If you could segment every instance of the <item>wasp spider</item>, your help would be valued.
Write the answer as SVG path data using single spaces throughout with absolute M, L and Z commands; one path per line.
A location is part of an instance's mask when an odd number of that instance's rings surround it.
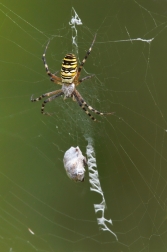
M 56 98 L 63 95 L 66 98 L 72 97 L 86 113 L 92 120 L 96 121 L 96 119 L 90 114 L 88 110 L 100 115 L 110 115 L 114 113 L 115 112 L 105 113 L 99 112 L 99 111 L 93 108 L 86 103 L 80 94 L 76 89 L 76 86 L 80 84 L 82 82 L 94 76 L 94 75 L 83 77 L 85 78 L 79 79 L 81 71 L 91 51 L 96 38 L 96 34 L 91 45 L 80 65 L 81 66 L 77 67 L 77 60 L 75 55 L 71 53 L 67 54 L 66 55 L 63 60 L 62 63 L 61 73 L 61 77 L 59 77 L 54 74 L 50 72 L 45 58 L 47 49 L 50 41 L 47 43 L 42 59 L 43 60 L 47 75 L 50 76 L 50 80 L 57 84 L 62 85 L 61 89 L 50 92 L 43 94 L 34 100 L 32 96 L 31 99 L 32 102 L 38 101 L 45 97 L 50 97 L 42 103 L 41 112 L 41 113 L 46 115 L 50 115 L 49 113 L 45 112 L 44 113 L 44 108 L 46 104 L 46 103 L 50 102 Z

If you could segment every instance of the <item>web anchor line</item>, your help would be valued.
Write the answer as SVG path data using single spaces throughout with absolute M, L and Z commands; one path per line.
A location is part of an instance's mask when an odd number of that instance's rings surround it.
M 144 42 L 149 44 L 155 39 L 153 38 L 149 39 L 135 38 L 133 39 L 129 38 L 131 39 L 118 40 L 108 41 L 108 43 L 113 43 L 124 42 L 128 42 L 139 41 Z M 96 42 L 99 43 L 103 43 L 101 42 Z

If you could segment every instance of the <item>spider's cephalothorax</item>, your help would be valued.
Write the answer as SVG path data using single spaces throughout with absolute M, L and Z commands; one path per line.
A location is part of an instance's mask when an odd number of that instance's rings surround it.
M 62 63 L 61 74 L 62 83 L 66 83 L 71 84 L 73 81 L 77 73 L 77 60 L 75 56 L 76 55 L 69 53 L 71 54 L 66 54 L 66 56 L 64 58 Z
M 91 46 L 87 52 L 79 67 L 77 67 L 77 60 L 75 55 L 71 53 L 68 54 L 67 53 L 62 62 L 61 74 L 61 78 L 50 72 L 45 58 L 47 49 L 50 41 L 48 43 L 45 49 L 44 53 L 42 57 L 46 71 L 46 72 L 50 77 L 51 81 L 52 81 L 57 84 L 62 85 L 62 88 L 42 95 L 35 99 L 34 100 L 32 96 L 31 99 L 32 102 L 38 101 L 45 97 L 50 97 L 42 103 L 41 112 L 41 113 L 47 115 L 51 115 L 48 113 L 43 111 L 46 104 L 47 103 L 53 100 L 58 97 L 64 95 L 66 99 L 66 97 L 72 97 L 86 113 L 92 120 L 96 121 L 96 119 L 90 114 L 88 110 L 100 115 L 109 115 L 114 114 L 114 112 L 104 113 L 100 112 L 97 110 L 88 105 L 84 100 L 80 94 L 76 89 L 76 86 L 80 84 L 82 82 L 93 77 L 94 75 L 83 77 L 85 78 L 79 79 L 81 71 L 91 51 L 96 38 L 96 34 L 95 36 L 91 45 Z

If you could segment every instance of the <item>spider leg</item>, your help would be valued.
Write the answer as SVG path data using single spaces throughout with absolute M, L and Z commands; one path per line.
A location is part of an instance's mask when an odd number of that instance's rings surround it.
M 44 112 L 44 108 L 46 104 L 46 103 L 50 102 L 60 96 L 64 94 L 63 93 L 62 90 L 56 90 L 58 91 L 57 94 L 54 95 L 50 97 L 42 103 L 41 112 L 42 114 L 47 115 L 52 115 L 50 113 Z
M 42 56 L 42 58 L 45 68 L 47 75 L 50 76 L 50 80 L 57 84 L 60 84 L 61 86 L 61 78 L 56 76 L 56 75 L 50 72 L 48 68 L 48 66 L 46 62 L 46 57 L 45 59 L 47 49 L 50 42 L 50 40 L 49 40 L 45 48 L 45 50 Z
M 86 54 L 79 67 L 77 73 L 76 79 L 78 79 L 80 75 L 82 69 L 88 57 L 91 52 L 92 48 L 96 38 L 96 33 L 93 40 L 93 41 L 89 49 Z
M 85 112 L 93 121 L 97 121 L 89 112 L 85 107 L 80 99 L 79 95 L 78 97 L 78 92 L 76 92 L 76 89 L 73 93 L 73 95 L 81 108 L 82 108 Z
M 33 99 L 33 94 L 31 97 L 31 102 L 39 101 L 40 100 L 45 97 L 50 97 L 48 96 L 54 95 L 60 92 L 62 90 L 57 90 L 55 91 L 54 91 L 43 94 L 37 98 L 35 99 Z
M 110 115 L 114 114 L 114 112 L 110 112 L 104 113 L 106 112 L 101 112 L 95 109 L 88 105 L 82 97 L 77 90 L 75 90 L 76 94 L 79 98 L 80 102 L 81 102 L 83 107 L 87 107 L 88 109 L 96 114 L 98 114 L 102 116 L 105 115 Z
M 116 112 L 101 112 L 95 109 L 90 106 L 83 100 L 81 101 L 84 106 L 88 108 L 88 109 L 96 114 L 98 114 L 102 116 L 105 115 L 112 115 Z
M 95 76 L 95 74 L 92 75 L 88 76 L 87 76 L 79 80 L 76 84 L 76 86 L 80 84 L 82 82 Z

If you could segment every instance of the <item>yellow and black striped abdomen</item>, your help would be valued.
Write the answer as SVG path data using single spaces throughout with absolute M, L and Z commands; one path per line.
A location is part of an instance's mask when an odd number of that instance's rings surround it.
M 76 55 L 69 53 L 71 54 L 66 54 L 66 55 L 63 60 L 62 63 L 61 73 L 62 83 L 67 83 L 71 84 L 73 81 L 77 73 L 77 60 L 75 56 Z

